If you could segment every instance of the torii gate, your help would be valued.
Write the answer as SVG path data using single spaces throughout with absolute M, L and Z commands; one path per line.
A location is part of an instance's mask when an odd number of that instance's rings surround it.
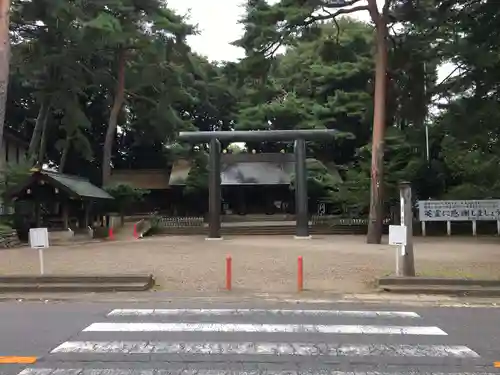
M 307 178 L 306 159 L 306 140 L 317 140 L 335 137 L 340 133 L 336 130 L 324 129 L 315 129 L 313 130 L 276 130 L 254 131 L 211 131 L 189 132 L 180 132 L 178 139 L 182 141 L 187 141 L 193 143 L 208 142 L 210 146 L 209 153 L 209 234 L 207 239 L 221 239 L 220 231 L 221 227 L 220 207 L 221 203 L 221 188 L 220 163 L 221 155 L 220 141 L 237 142 L 280 141 L 294 141 L 295 169 L 295 179 L 296 183 L 295 190 L 296 222 L 296 239 L 307 239 L 311 238 L 309 234 Z

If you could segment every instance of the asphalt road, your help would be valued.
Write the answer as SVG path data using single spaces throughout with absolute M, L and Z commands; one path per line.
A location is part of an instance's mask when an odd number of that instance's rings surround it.
M 493 363 L 500 360 L 500 308 L 415 308 L 368 304 L 275 305 L 173 304 L 137 304 L 1 302 L 0 307 L 0 356 L 37 357 L 36 363 L 28 365 L 0 364 L 0 375 L 155 375 L 178 374 L 214 375 L 219 374 L 336 374 L 387 374 L 500 373 Z

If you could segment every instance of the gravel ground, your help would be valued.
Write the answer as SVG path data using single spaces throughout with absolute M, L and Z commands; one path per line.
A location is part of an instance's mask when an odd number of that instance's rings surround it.
M 225 257 L 230 253 L 233 259 L 233 288 L 242 292 L 261 293 L 287 293 L 296 291 L 296 265 L 299 254 L 304 257 L 305 283 L 306 289 L 319 292 L 348 293 L 360 293 L 372 291 L 375 278 L 393 273 L 395 265 L 395 249 L 387 245 L 366 245 L 364 236 L 319 236 L 309 241 L 295 240 L 289 237 L 273 236 L 264 237 L 252 236 L 227 238 L 223 241 L 206 241 L 203 237 L 188 236 L 184 237 L 157 237 L 138 240 L 108 242 L 66 246 L 55 246 L 45 251 L 45 267 L 47 273 L 68 274 L 83 274 L 150 273 L 154 274 L 161 290 L 180 292 L 215 292 L 224 288 Z M 427 276 L 500 278 L 500 238 L 468 238 L 454 237 L 449 238 L 417 238 L 415 245 L 415 254 L 417 273 Z M 27 248 L 0 250 L 0 273 L 4 275 L 11 274 L 37 274 L 39 270 L 38 251 Z

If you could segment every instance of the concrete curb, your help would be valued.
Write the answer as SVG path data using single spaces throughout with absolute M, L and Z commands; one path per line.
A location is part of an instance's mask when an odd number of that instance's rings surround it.
M 40 275 L 36 276 L 30 275 L 13 275 L 9 276 L 0 276 L 0 293 L 16 292 L 27 293 L 33 292 L 54 293 L 77 292 L 91 293 L 92 292 L 128 292 L 145 291 L 150 289 L 154 286 L 155 282 L 152 275 Z
M 269 305 L 273 306 L 280 305 L 291 306 L 308 305 L 312 308 L 331 308 L 340 304 L 348 306 L 363 305 L 378 305 L 391 306 L 398 309 L 402 306 L 421 307 L 445 307 L 496 308 L 500 307 L 500 299 L 492 298 L 480 298 L 437 295 L 422 295 L 379 293 L 343 294 L 317 294 L 313 295 L 293 293 L 266 294 L 258 293 L 249 294 L 245 293 L 179 293 L 159 292 L 152 290 L 146 293 L 125 292 L 109 293 L 22 293 L 8 293 L 0 294 L 0 302 L 10 302 L 73 303 L 135 304 L 176 305 L 203 306 L 210 305 L 217 306 L 238 305 L 258 306 Z
M 378 280 L 378 285 L 381 290 L 386 292 L 403 294 L 407 293 L 414 294 L 450 295 L 479 297 L 493 297 L 500 296 L 500 280 L 484 279 L 441 278 L 419 277 L 385 277 Z
M 488 279 L 476 279 L 454 278 L 444 278 L 424 277 L 420 277 L 383 277 L 378 279 L 379 286 L 398 285 L 424 285 L 457 286 L 472 286 L 495 287 L 500 287 L 500 280 Z

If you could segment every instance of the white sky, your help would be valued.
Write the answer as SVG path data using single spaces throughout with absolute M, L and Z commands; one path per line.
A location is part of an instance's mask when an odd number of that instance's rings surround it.
M 205 56 L 210 60 L 219 60 L 233 61 L 243 57 L 243 50 L 230 45 L 231 42 L 240 38 L 242 34 L 242 29 L 237 21 L 243 16 L 245 0 L 218 0 L 214 1 L 204 0 L 167 0 L 168 5 L 181 14 L 190 14 L 191 22 L 198 25 L 200 34 L 189 39 L 190 46 L 198 53 Z M 368 21 L 369 16 L 367 11 L 353 13 L 353 17 L 363 20 Z M 377 0 L 380 6 L 384 0 Z

